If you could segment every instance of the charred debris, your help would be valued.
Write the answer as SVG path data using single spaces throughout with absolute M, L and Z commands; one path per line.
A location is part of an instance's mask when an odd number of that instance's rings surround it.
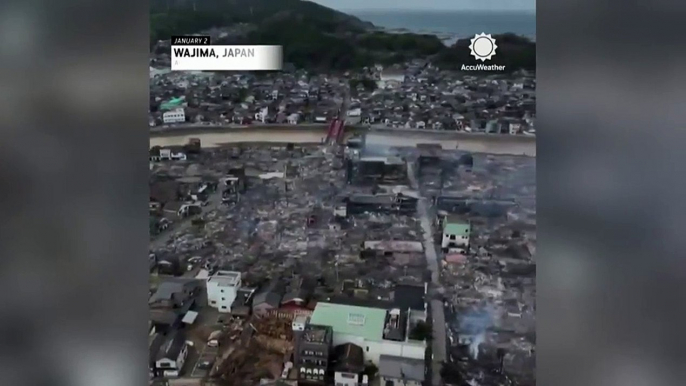
M 156 224 L 150 247 L 151 271 L 158 282 L 168 277 L 203 281 L 219 271 L 238 272 L 242 283 L 231 314 L 217 318 L 207 300 L 198 295 L 190 309 L 198 312 L 202 321 L 186 328 L 192 340 L 204 348 L 212 331 L 221 330 L 225 337 L 205 376 L 227 384 L 249 384 L 256 379 L 293 379 L 286 364 L 292 361 L 293 339 L 287 323 L 311 312 L 319 301 L 370 303 L 392 301 L 399 285 L 423 286 L 429 280 L 421 226 L 417 214 L 418 200 L 428 198 L 439 263 L 441 286 L 431 293 L 443 302 L 448 329 L 447 356 L 442 375 L 446 385 L 535 385 L 535 177 L 535 160 L 530 158 L 469 154 L 432 145 L 398 149 L 375 149 L 364 146 L 363 138 L 340 152 L 325 146 L 290 144 L 237 144 L 187 153 L 186 158 L 151 159 L 150 196 L 151 228 Z M 410 189 L 410 177 L 419 180 L 419 190 Z

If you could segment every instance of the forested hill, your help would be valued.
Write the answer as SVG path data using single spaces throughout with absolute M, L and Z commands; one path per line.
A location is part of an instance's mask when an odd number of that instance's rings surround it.
M 365 66 L 380 62 L 386 64 L 400 62 L 413 57 L 431 57 L 444 66 L 459 65 L 469 52 L 462 47 L 464 41 L 458 42 L 457 46 L 447 47 L 434 35 L 384 33 L 374 29 L 374 25 L 358 18 L 309 1 L 299 0 L 151 0 L 151 48 L 158 40 L 166 40 L 172 35 L 178 35 L 196 33 L 213 28 L 224 28 L 240 25 L 244 27 L 239 34 L 234 34 L 221 44 L 275 44 L 284 46 L 285 61 L 301 67 L 341 70 Z M 515 39 L 508 39 L 507 48 L 495 56 L 514 69 L 520 68 L 535 69 L 535 43 Z
M 289 19 L 295 19 L 308 22 L 322 31 L 333 32 L 337 30 L 358 31 L 373 27 L 372 23 L 364 22 L 355 17 L 309 1 L 297 0 L 152 0 L 151 5 L 152 22 L 151 31 L 153 41 L 167 38 L 162 34 L 172 30 L 180 30 L 184 33 L 191 33 L 212 27 L 221 27 L 237 23 L 263 24 L 274 20 Z

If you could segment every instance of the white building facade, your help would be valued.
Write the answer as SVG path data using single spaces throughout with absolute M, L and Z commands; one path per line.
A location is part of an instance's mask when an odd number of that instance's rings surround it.
M 362 337 L 338 333 L 334 333 L 333 338 L 333 346 L 336 346 L 347 343 L 352 343 L 363 348 L 365 357 L 365 362 L 370 362 L 378 366 L 381 355 L 390 355 L 414 359 L 425 359 L 426 345 L 424 341 L 413 341 L 407 340 L 403 342 L 399 342 L 387 340 L 375 341 L 367 340 Z
M 231 307 L 237 295 L 237 291 L 241 286 L 241 273 L 233 271 L 218 271 L 208 279 L 206 285 L 208 302 L 210 306 L 217 309 L 221 312 L 227 313 L 231 312 Z
M 446 223 L 443 230 L 441 246 L 443 249 L 450 248 L 464 249 L 468 248 L 471 232 L 471 227 L 469 224 L 459 223 Z
M 359 374 L 336 371 L 334 375 L 334 382 L 335 386 L 359 386 L 360 384 L 364 385 L 368 384 L 368 376 Z
M 165 124 L 182 123 L 186 121 L 186 118 L 184 109 L 178 109 L 174 110 L 163 113 L 162 119 L 163 117 L 163 123 Z

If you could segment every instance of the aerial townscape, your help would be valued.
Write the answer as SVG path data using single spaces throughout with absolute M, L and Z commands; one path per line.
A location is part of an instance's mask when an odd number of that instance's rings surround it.
M 304 60 L 286 50 L 287 67 L 281 72 L 249 73 L 169 72 L 168 35 L 201 32 L 239 44 L 243 35 L 260 42 L 285 23 L 340 23 L 327 38 L 334 52 L 349 43 L 350 29 L 365 29 L 367 34 L 393 40 L 393 35 L 345 14 L 304 1 L 255 0 L 244 21 L 239 11 L 230 19 L 189 18 L 190 11 L 175 13 L 166 2 L 153 2 L 150 83 L 150 220 L 149 365 L 151 385 L 187 385 L 484 386 L 535 385 L 536 212 L 535 123 L 535 68 L 505 57 L 512 72 L 462 73 L 444 63 L 463 54 L 436 52 L 421 56 L 397 51 L 392 58 L 367 55 L 367 50 L 351 53 L 351 62 L 341 68 L 326 62 L 330 56 Z M 283 39 L 304 39 L 298 52 L 323 48 L 291 31 Z M 271 18 L 260 13 L 275 14 L 284 3 L 291 13 Z M 228 2 L 206 1 L 217 10 Z M 246 0 L 228 1 L 239 9 Z

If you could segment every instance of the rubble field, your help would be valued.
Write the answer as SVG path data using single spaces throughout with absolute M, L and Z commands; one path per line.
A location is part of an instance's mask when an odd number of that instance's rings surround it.
M 448 214 L 471 224 L 470 249 L 464 254 L 442 253 L 441 279 L 449 339 L 449 363 L 445 369 L 447 382 L 458 384 L 464 380 L 478 380 L 478 385 L 535 385 L 535 260 L 536 238 L 535 197 L 535 158 L 516 156 L 497 156 L 482 154 L 465 155 L 462 151 L 441 151 L 441 162 L 425 162 L 418 172 L 421 188 L 426 196 L 437 197 L 434 207 L 438 223 L 444 214 Z M 440 227 L 436 226 L 437 240 L 440 239 Z M 471 162 L 465 161 L 465 157 L 472 157 Z
M 377 299 L 387 298 L 394 284 L 401 282 L 425 283 L 428 276 L 425 256 L 421 244 L 423 237 L 418 215 L 381 212 L 339 215 L 338 210 L 348 197 L 388 189 L 377 185 L 363 186 L 350 183 L 346 175 L 346 164 L 326 146 L 314 145 L 272 144 L 246 144 L 207 149 L 187 160 L 156 164 L 151 175 L 151 188 L 160 184 L 177 184 L 218 183 L 218 188 L 209 194 L 200 214 L 185 219 L 166 213 L 172 224 L 168 229 L 152 237 L 151 252 L 162 266 L 177 268 L 171 275 L 193 277 L 200 272 L 221 269 L 242 272 L 244 287 L 261 287 L 272 279 L 300 277 L 316 282 L 315 298 L 320 300 L 346 292 L 346 287 L 363 288 L 367 296 Z M 443 376 L 446 383 L 459 385 L 474 379 L 480 385 L 535 385 L 535 260 L 536 238 L 535 201 L 535 158 L 466 153 L 458 150 L 433 150 L 429 156 L 417 149 L 398 149 L 399 156 L 418 165 L 407 172 L 416 171 L 420 195 L 430 200 L 439 259 L 441 287 L 434 293 L 444 301 L 449 353 Z M 290 354 L 288 328 L 272 316 L 260 326 L 243 324 L 244 334 L 234 336 L 214 368 L 215 376 L 238 379 L 273 378 Z M 462 253 L 440 250 L 441 225 L 449 215 L 471 225 L 470 247 Z M 228 195 L 226 177 L 237 175 L 245 186 Z M 204 339 L 210 329 L 202 328 L 198 342 Z M 364 249 L 372 241 L 380 242 L 376 248 Z
M 208 179 L 220 179 L 230 170 L 243 168 L 246 178 L 245 192 L 239 195 L 235 203 L 208 205 L 192 226 L 175 227 L 154 242 L 151 252 L 161 260 L 177 261 L 180 267 L 194 271 L 216 268 L 241 271 L 246 286 L 258 286 L 273 277 L 310 276 L 318 281 L 318 295 L 336 294 L 345 280 L 361 280 L 373 288 L 390 288 L 392 283 L 401 280 L 422 283 L 425 272 L 425 262 L 422 253 L 382 253 L 374 258 L 364 258 L 361 254 L 364 241 L 383 240 L 420 241 L 419 221 L 411 216 L 395 214 L 363 214 L 338 218 L 334 217 L 334 209 L 347 194 L 358 193 L 366 189 L 346 185 L 345 168 L 327 148 L 318 146 L 242 144 L 207 150 L 200 157 L 156 170 L 153 179 L 171 175 L 175 178 L 187 178 L 192 175 Z M 221 195 L 221 186 L 214 195 Z

